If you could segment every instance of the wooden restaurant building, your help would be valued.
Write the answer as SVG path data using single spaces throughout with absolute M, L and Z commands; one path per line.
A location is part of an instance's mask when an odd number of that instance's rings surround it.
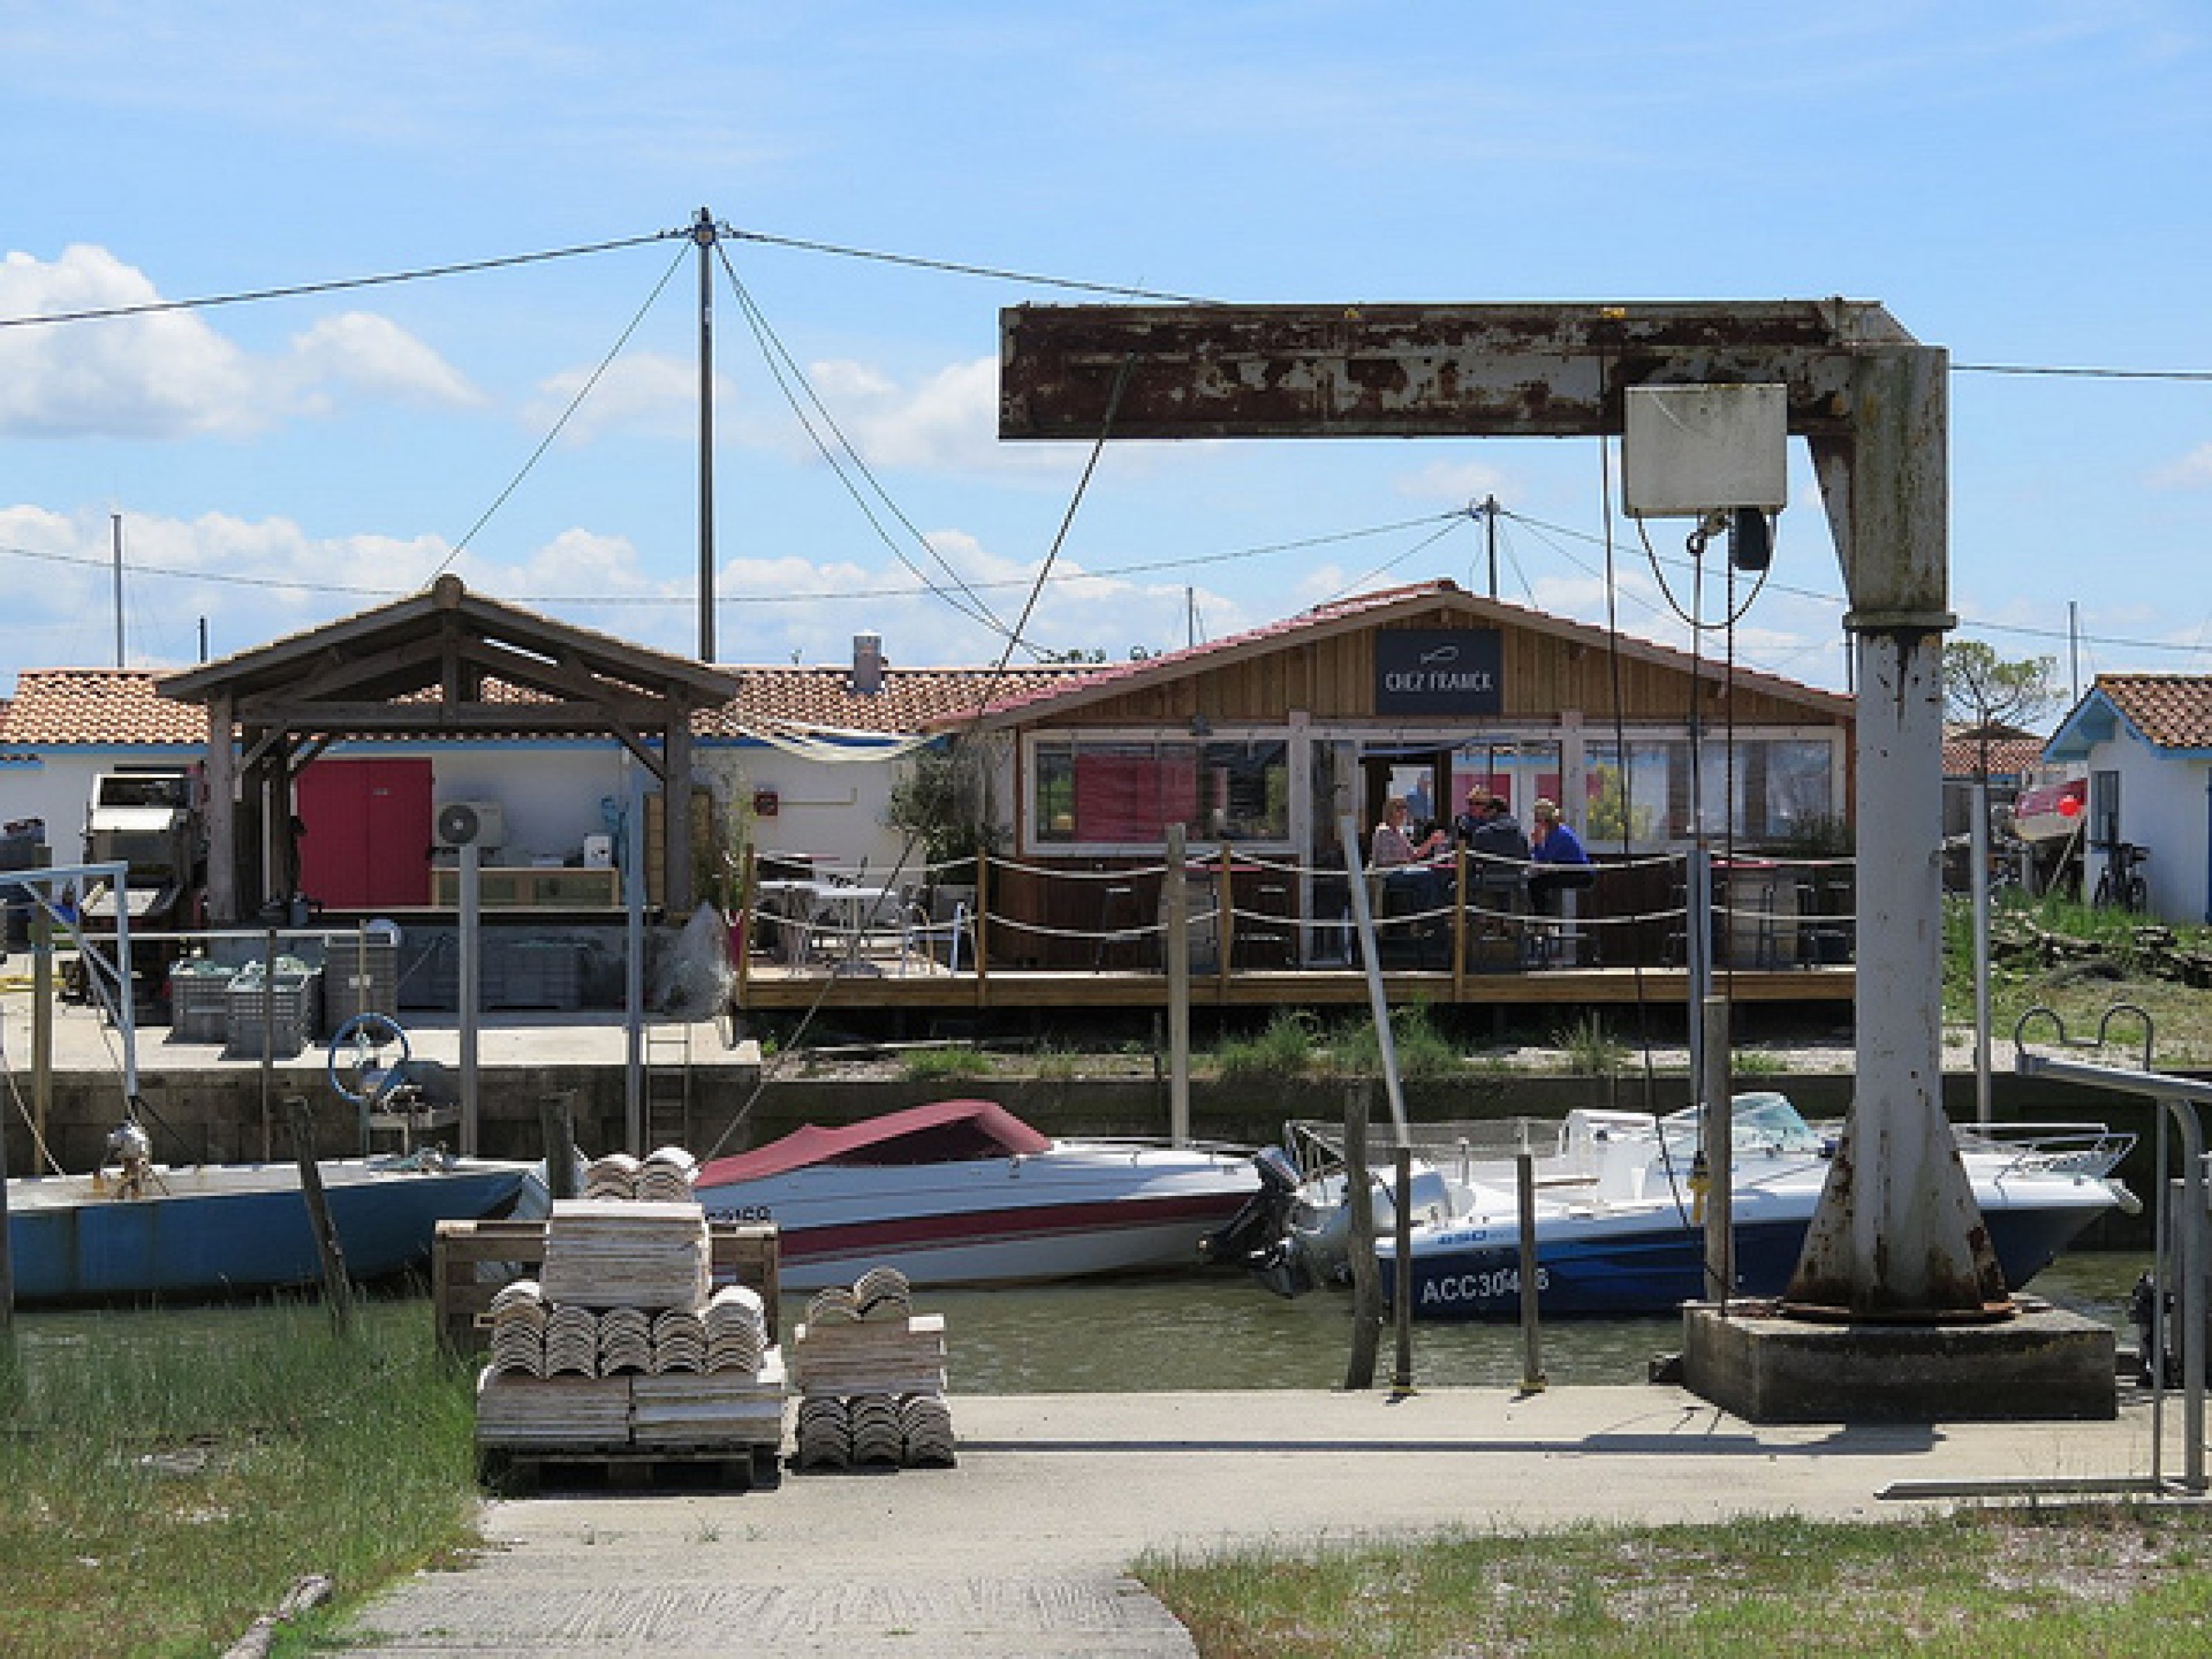
M 1364 997 L 1340 825 L 1352 819 L 1365 867 L 1370 835 L 1390 796 L 1406 797 L 1416 820 L 1447 825 L 1471 789 L 1503 796 L 1524 827 L 1535 799 L 1554 800 L 1596 865 L 1596 880 L 1556 916 L 1530 916 L 1516 881 L 1486 884 L 1479 860 L 1448 859 L 1424 904 L 1369 875 L 1383 964 L 1405 994 L 1464 1003 L 1601 1002 L 1686 993 L 1688 853 L 1701 845 L 1714 855 L 1714 960 L 1743 1000 L 1849 1000 L 1850 698 L 1488 599 L 1438 580 L 1337 601 L 1236 636 L 988 698 L 976 714 L 938 730 L 981 758 L 995 847 L 951 910 L 938 895 L 937 927 L 956 926 L 963 973 L 918 981 L 902 972 L 834 1000 L 939 1003 L 965 998 L 945 980 L 973 980 L 979 1006 L 1143 1003 L 1162 999 L 1172 827 L 1182 825 L 1193 1001 L 1227 1006 L 1350 1002 Z M 799 1006 L 807 997 L 781 974 L 750 974 L 743 999 L 757 1006 Z

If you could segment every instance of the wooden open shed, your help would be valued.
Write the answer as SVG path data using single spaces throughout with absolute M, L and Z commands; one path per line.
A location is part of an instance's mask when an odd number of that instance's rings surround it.
M 162 678 L 161 695 L 206 708 L 210 920 L 219 926 L 248 920 L 289 888 L 284 873 L 297 867 L 290 793 L 295 774 L 342 738 L 615 737 L 663 787 L 690 778 L 694 711 L 723 705 L 738 693 L 738 676 L 690 659 L 652 650 L 469 592 L 458 576 L 446 575 L 408 598 Z M 659 814 L 667 911 L 682 915 L 693 906 L 690 812 Z

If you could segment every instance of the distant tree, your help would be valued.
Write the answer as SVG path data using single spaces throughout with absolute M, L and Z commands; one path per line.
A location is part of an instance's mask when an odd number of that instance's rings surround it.
M 2059 702 L 2056 659 L 2049 656 L 2007 661 L 1985 642 L 1955 639 L 1946 643 L 1942 661 L 1946 716 L 1973 733 L 1977 744 L 1977 776 L 1988 777 L 1992 728 L 2002 726 L 2031 728 Z

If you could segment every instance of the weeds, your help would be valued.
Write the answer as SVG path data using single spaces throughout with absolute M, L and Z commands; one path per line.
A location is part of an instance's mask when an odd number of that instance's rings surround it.
M 0 1653 L 55 1656 L 221 1651 L 303 1572 L 326 1571 L 342 1586 L 372 1586 L 471 1546 L 475 1497 L 472 1393 L 467 1368 L 438 1356 L 413 1303 L 368 1305 L 352 1340 L 336 1338 L 316 1306 L 169 1313 L 138 1310 L 73 1320 L 54 1340 L 19 1332 L 15 1385 L 0 1429 Z
M 1294 1079 L 1306 1075 L 1323 1056 L 1317 1046 L 1320 1027 L 1315 1017 L 1303 1010 L 1279 1009 L 1260 1032 L 1249 1037 L 1225 1037 L 1216 1048 L 1214 1058 L 1221 1077 L 1229 1079 Z
M 1613 1075 L 1626 1066 L 1630 1052 L 1626 1044 L 1617 1038 L 1601 1015 L 1592 1011 L 1553 1032 L 1553 1046 L 1564 1053 L 1569 1072 L 1578 1074 L 1601 1077 Z
M 954 1045 L 947 1048 L 921 1049 L 906 1055 L 902 1062 L 902 1073 L 909 1082 L 928 1083 L 970 1080 L 991 1076 L 995 1067 L 992 1056 L 970 1045 Z

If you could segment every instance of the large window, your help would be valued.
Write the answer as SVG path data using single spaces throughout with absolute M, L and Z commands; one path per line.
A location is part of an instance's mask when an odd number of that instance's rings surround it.
M 1827 738 L 1739 738 L 1733 746 L 1716 738 L 1694 746 L 1686 738 L 1631 739 L 1625 768 L 1618 744 L 1595 740 L 1586 747 L 1587 838 L 1599 847 L 1655 847 L 1703 836 L 1754 845 L 1782 842 L 1815 832 L 1838 813 L 1833 744 Z
M 1158 846 L 1170 823 L 1182 823 L 1193 840 L 1283 841 L 1289 836 L 1287 744 L 1282 739 L 1193 740 L 1048 738 L 1037 740 L 1033 751 L 1031 839 L 1035 845 Z

